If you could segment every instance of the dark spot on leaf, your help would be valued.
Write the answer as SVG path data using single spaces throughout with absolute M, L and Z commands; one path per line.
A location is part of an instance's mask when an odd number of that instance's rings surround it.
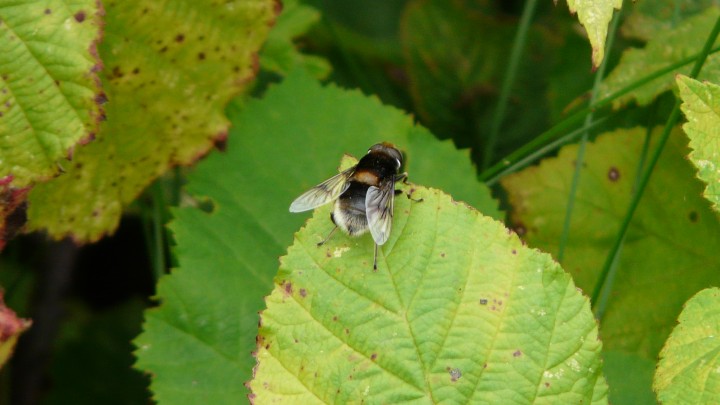
M 75 20 L 79 23 L 81 23 L 85 20 L 86 16 L 84 11 L 78 11 L 74 16 Z
M 500 307 L 503 303 L 502 300 L 498 300 L 497 302 Z
M 484 370 L 485 369 L 488 367 L 487 363 L 484 363 L 483 366 Z
M 291 295 L 293 292 L 292 284 L 293 283 L 288 282 L 284 283 L 284 290 L 287 295 Z
M 550 383 L 549 382 L 545 382 L 544 384 L 546 388 L 549 388 L 550 387 Z
M 295 342 L 296 344 L 300 342 L 299 341 L 296 337 L 294 340 L 294 344 Z
M 270 343 L 269 343 L 265 345 L 265 349 L 268 350 L 269 350 L 270 346 Z
M 160 49 L 161 54 L 162 53 L 165 53 L 168 49 L 167 45 L 166 47 L 165 45 L 164 47 Z
M 95 100 L 96 104 L 101 105 L 105 104 L 108 100 L 106 95 L 103 91 L 95 96 Z
M 227 133 L 223 133 L 218 136 L 214 141 L 214 145 L 216 149 L 222 152 L 224 152 L 227 148 L 227 140 L 228 138 Z
M 350 332 L 348 328 L 346 328 L 344 329 L 345 333 L 345 334 L 349 335 Z
M 697 222 L 698 218 L 698 213 L 695 211 L 691 211 L 689 214 L 689 220 L 694 223 Z
M 333 316 L 332 320 L 335 322 L 337 322 L 338 318 L 337 316 Z
M 495 309 L 496 311 L 496 305 L 495 307 L 494 305 L 489 308 L 494 311 Z
M 517 254 L 517 252 L 514 248 L 512 251 L 512 254 Z
M 233 72 L 238 73 L 240 72 L 240 67 L 238 66 L 234 66 L 233 68 Z
M 183 34 L 179 34 L 175 37 L 175 41 L 179 43 L 183 42 L 185 37 L 184 36 Z
M 527 228 L 521 223 L 517 223 L 514 227 L 516 233 L 520 236 L 524 236 L 527 232 Z
M 376 360 L 377 356 L 377 353 L 372 353 L 370 358 L 371 358 L 372 361 Z
M 445 253 L 443 252 L 441 252 L 440 256 L 444 258 L 445 257 Z
M 140 71 L 140 69 L 136 67 L 136 68 L 133 69 L 132 73 L 134 74 L 138 74 Z
M 620 177 L 620 173 L 618 169 L 614 167 L 611 167 L 608 172 L 608 179 L 612 182 L 616 182 Z
M 51 12 L 51 9 L 47 8 L 49 9 L 45 9 L 44 12 L 46 15 L 49 14 L 51 14 L 52 10 Z
M 204 60 L 205 58 L 205 53 L 201 52 L 199 53 L 198 54 L 198 59 L 200 60 Z
M 520 357 L 522 354 L 523 353 L 519 350 L 515 350 L 517 351 L 513 352 L 513 357 Z
M 450 377 L 452 382 L 455 382 L 459 380 L 462 376 L 461 370 L 458 368 L 454 368 L 449 370 Z
M 302 288 L 299 291 L 301 297 L 306 297 L 307 293 L 306 289 Z
M 480 305 L 487 305 L 488 301 L 487 299 L 483 298 L 482 297 L 479 301 Z

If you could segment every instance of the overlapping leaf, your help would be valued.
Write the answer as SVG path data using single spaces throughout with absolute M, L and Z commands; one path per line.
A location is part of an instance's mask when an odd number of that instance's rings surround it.
M 216 144 L 225 140 L 229 123 L 224 114 L 224 108 L 231 97 L 238 94 L 253 76 L 259 50 L 275 17 L 274 0 L 240 0 L 219 3 L 183 2 L 154 3 L 127 1 L 106 3 L 105 37 L 100 52 L 105 68 L 103 72 L 108 98 L 107 121 L 103 123 L 97 140 L 86 147 L 78 149 L 72 162 L 65 164 L 67 172 L 64 176 L 33 190 L 30 195 L 29 221 L 32 229 L 45 229 L 55 237 L 69 235 L 78 240 L 94 240 L 116 228 L 123 206 L 131 201 L 155 178 L 173 165 L 190 164 Z
M 650 40 L 643 49 L 629 49 L 624 52 L 619 63 L 603 82 L 600 93 L 601 97 L 606 97 L 654 72 L 699 53 L 720 14 L 720 10 L 716 7 L 710 7 L 702 13 L 683 21 L 673 29 L 661 31 Z M 679 73 L 688 74 L 692 68 L 692 61 L 683 67 L 660 76 L 648 83 L 626 95 L 617 99 L 613 104 L 617 108 L 634 100 L 640 105 L 646 105 L 653 101 L 657 96 L 673 87 L 675 75 Z M 711 80 L 720 74 L 720 56 L 716 52 L 708 57 L 698 78 Z
M 315 76 L 321 78 L 327 76 L 331 68 L 328 62 L 320 57 L 301 53 L 292 42 L 294 38 L 306 32 L 308 28 L 317 22 L 320 18 L 319 12 L 313 8 L 304 4 L 300 4 L 298 0 L 287 0 L 282 2 L 282 10 L 269 34 L 260 56 L 260 64 L 263 69 L 280 74 L 285 75 L 297 67 L 304 67 Z
M 98 102 L 102 99 L 97 72 L 101 67 L 95 47 L 101 35 L 100 3 L 94 0 L 82 0 L 69 2 L 58 0 L 42 1 L 0 1 L 0 179 L 6 179 L 4 186 L 15 188 L 32 186 L 34 182 L 49 179 L 60 171 L 57 161 L 67 157 L 78 142 L 87 141 L 95 135 L 102 112 Z
M 654 360 L 671 329 L 684 302 L 697 291 L 706 286 L 720 283 L 720 259 L 716 253 L 720 248 L 720 224 L 709 203 L 701 196 L 703 185 L 694 178 L 694 170 L 687 160 L 686 138 L 678 129 L 671 137 L 655 169 L 628 231 L 606 311 L 601 324 L 601 333 L 606 349 L 633 353 Z M 582 170 L 563 266 L 572 274 L 577 285 L 586 291 L 592 289 L 629 204 L 646 131 L 639 128 L 632 130 L 621 130 L 603 135 L 587 147 L 585 163 Z M 503 182 L 513 207 L 512 221 L 530 245 L 548 252 L 557 252 L 578 145 L 562 148 L 557 158 L 547 159 L 538 166 L 508 177 Z
M 592 60 L 595 67 L 599 67 L 604 57 L 605 43 L 609 24 L 612 18 L 614 10 L 622 8 L 622 0 L 566 0 L 571 13 L 577 13 L 580 22 L 586 30 L 589 40 L 593 50 L 592 55 Z
M 267 300 L 267 309 L 262 312 L 251 397 L 258 402 L 343 403 L 361 399 L 370 403 L 436 403 L 442 401 L 461 403 L 590 403 L 595 395 L 602 402 L 607 391 L 602 377 L 597 327 L 586 298 L 577 291 L 571 279 L 550 256 L 524 246 L 514 233 L 469 207 L 456 202 L 439 190 L 413 185 L 404 187 L 420 203 L 399 195 L 395 202 L 395 232 L 381 250 L 377 271 L 372 268 L 373 240 L 336 238 L 319 248 L 315 245 L 325 235 L 330 207 L 322 207 L 297 235 L 281 263 L 274 290 Z
M 681 107 L 688 121 L 683 128 L 690 140 L 689 145 L 692 151 L 689 155 L 690 159 L 698 169 L 698 176 L 706 185 L 704 195 L 713 205 L 716 211 L 720 209 L 720 86 L 710 83 L 701 83 L 684 76 L 679 76 L 677 80 L 683 102 Z
M 488 215 L 501 216 L 487 188 L 478 182 L 466 151 L 457 151 L 450 142 L 439 142 L 425 129 L 414 125 L 412 118 L 357 91 L 347 91 L 331 86 L 323 88 L 314 80 L 296 71 L 280 85 L 270 88 L 263 100 L 249 102 L 240 113 L 232 112 L 233 128 L 226 153 L 209 156 L 189 177 L 188 192 L 213 207 L 210 213 L 194 208 L 183 208 L 174 212 L 175 219 L 171 226 L 177 245 L 174 251 L 181 267 L 159 282 L 158 293 L 163 305 L 146 313 L 144 332 L 135 342 L 138 347 L 138 367 L 155 375 L 151 386 L 156 398 L 173 404 L 197 401 L 216 403 L 238 403 L 247 392 L 243 385 L 251 376 L 259 310 L 263 304 L 262 298 L 272 290 L 272 276 L 277 272 L 277 259 L 292 242 L 292 235 L 308 217 L 287 212 L 291 201 L 307 189 L 336 173 L 337 162 L 344 153 L 363 155 L 368 147 L 379 141 L 392 141 L 406 153 L 406 168 L 412 180 L 450 189 L 460 199 L 469 202 Z M 333 226 L 326 217 L 327 232 Z
M 655 376 L 654 387 L 658 394 L 658 399 L 664 404 L 679 404 L 683 403 L 702 404 L 716 404 L 720 402 L 720 359 L 717 355 L 720 351 L 720 288 L 711 288 L 700 292 L 688 301 L 678 319 L 678 324 L 667 341 L 660 355 L 660 360 Z

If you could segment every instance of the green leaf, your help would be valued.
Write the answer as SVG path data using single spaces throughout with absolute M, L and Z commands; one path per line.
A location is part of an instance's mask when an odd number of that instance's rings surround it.
M 330 74 L 331 67 L 326 59 L 317 56 L 305 55 L 298 51 L 291 40 L 303 34 L 320 19 L 320 13 L 312 7 L 299 3 L 299 0 L 287 0 L 282 2 L 282 11 L 279 15 L 272 30 L 268 34 L 267 40 L 260 55 L 260 64 L 262 68 L 285 76 L 296 67 L 305 67 L 314 77 L 323 78 Z
M 223 112 L 227 102 L 245 88 L 246 84 L 254 75 L 256 55 L 275 16 L 273 0 L 248 0 L 214 3 L 204 2 L 150 3 L 137 1 L 107 2 L 105 36 L 100 51 L 104 63 L 103 78 L 108 96 L 107 121 L 102 124 L 96 141 L 78 150 L 72 162 L 67 164 L 65 175 L 34 189 L 30 194 L 30 229 L 45 229 L 55 238 L 69 235 L 79 241 L 93 241 L 116 228 L 122 211 L 147 185 L 170 167 L 193 163 L 217 142 L 222 143 L 226 138 L 229 123 Z
M 600 91 L 600 98 L 607 97 L 623 88 L 628 86 L 651 73 L 662 69 L 674 63 L 699 53 L 720 14 L 720 10 L 716 7 L 710 7 L 703 13 L 683 21 L 673 29 L 660 31 L 650 40 L 643 49 L 630 48 L 624 52 L 619 63 L 603 82 Z M 613 106 L 617 109 L 633 100 L 640 106 L 649 104 L 660 94 L 673 88 L 676 73 L 689 74 L 693 64 L 688 64 L 683 67 L 660 76 L 656 79 L 614 101 Z M 699 79 L 707 79 L 712 80 L 720 75 L 720 55 L 715 53 L 709 55 L 699 75 Z
M 704 195 L 712 204 L 716 211 L 720 210 L 720 148 L 720 103 L 718 99 L 720 95 L 720 86 L 710 83 L 701 83 L 684 76 L 678 76 L 677 80 L 683 102 L 681 108 L 688 120 L 683 129 L 690 140 L 689 145 L 692 150 L 689 155 L 690 159 L 698 169 L 697 175 L 707 186 L 704 191 Z
M 605 45 L 608 27 L 613 15 L 614 9 L 620 9 L 622 6 L 622 0 L 566 0 L 571 13 L 577 13 L 580 22 L 586 30 L 593 51 L 592 56 L 593 66 L 599 67 L 604 57 Z
M 478 182 L 466 151 L 457 151 L 450 142 L 439 142 L 424 128 L 414 125 L 411 117 L 393 108 L 381 105 L 376 98 L 332 86 L 324 87 L 304 73 L 295 71 L 279 85 L 270 87 L 263 100 L 250 100 L 240 112 L 230 111 L 233 124 L 227 152 L 208 156 L 189 177 L 187 191 L 211 212 L 191 207 L 175 210 L 171 226 L 177 245 L 174 249 L 180 267 L 159 282 L 158 295 L 163 301 L 159 308 L 147 311 L 143 334 L 136 339 L 138 367 L 154 376 L 151 386 L 156 399 L 170 403 L 236 403 L 248 393 L 243 385 L 251 376 L 259 310 L 263 304 L 262 298 L 270 292 L 279 257 L 292 242 L 292 236 L 308 216 L 289 214 L 288 208 L 292 200 L 304 191 L 336 173 L 337 162 L 344 152 L 360 156 L 374 143 L 385 140 L 397 144 L 406 154 L 406 168 L 411 179 L 453 190 L 458 197 L 473 204 L 489 215 L 501 217 L 487 187 Z
M 0 0 L 0 179 L 10 179 L 10 187 L 17 188 L 32 186 L 35 182 L 49 179 L 60 171 L 58 162 L 69 155 L 77 144 L 89 141 L 96 134 L 102 111 L 98 102 L 103 98 L 97 73 L 100 67 L 96 46 L 101 34 L 100 3 L 94 0 L 63 1 L 59 0 L 35 1 L 16 1 Z
M 720 257 L 716 254 L 720 247 L 720 224 L 716 215 L 701 194 L 702 184 L 693 178 L 693 169 L 687 161 L 686 139 L 677 129 L 671 136 L 655 169 L 628 231 L 601 325 L 604 346 L 608 349 L 638 354 L 648 359 L 655 359 L 685 301 L 704 286 L 720 283 Z M 577 194 L 563 266 L 572 274 L 577 285 L 585 291 L 592 290 L 628 206 L 647 129 L 637 128 L 603 134 L 588 145 Z M 548 252 L 557 253 L 578 146 L 573 145 L 562 148 L 557 158 L 546 159 L 538 166 L 530 168 L 501 180 L 513 208 L 511 216 L 515 229 L 524 236 L 529 245 Z M 653 132 L 652 149 L 660 130 Z
M 336 237 L 320 248 L 315 246 L 333 226 L 326 219 L 332 207 L 322 207 L 298 234 L 281 263 L 274 291 L 266 298 L 267 309 L 262 312 L 256 357 L 258 361 L 250 387 L 256 402 L 343 403 L 361 398 L 370 403 L 397 403 L 401 402 L 436 403 L 441 400 L 459 403 L 589 403 L 596 388 L 603 389 L 597 326 L 587 300 L 576 289 L 571 279 L 550 256 L 524 246 L 517 236 L 496 222 L 438 190 L 411 184 L 403 187 L 417 202 L 401 196 L 395 199 L 394 233 L 380 250 L 377 270 L 372 270 L 373 241 L 369 238 Z
M 720 288 L 710 288 L 701 291 L 687 302 L 678 319 L 678 324 L 668 339 L 660 355 L 660 361 L 655 375 L 654 388 L 658 394 L 659 401 L 665 404 L 691 403 L 696 404 L 716 404 L 720 402 L 720 365 L 718 354 L 720 347 L 718 340 L 720 333 Z
M 626 37 L 646 41 L 650 40 L 664 31 L 672 30 L 682 21 L 687 18 L 700 13 L 713 5 L 718 5 L 717 0 L 656 0 L 652 1 L 646 1 L 634 2 L 632 5 L 632 13 L 629 13 L 623 22 L 621 29 L 622 34 Z

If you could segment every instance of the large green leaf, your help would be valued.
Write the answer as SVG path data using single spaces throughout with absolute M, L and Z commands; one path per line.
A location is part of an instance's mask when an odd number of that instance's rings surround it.
M 154 179 L 172 166 L 194 162 L 216 144 L 225 140 L 229 123 L 223 112 L 228 100 L 244 89 L 246 82 L 253 77 L 257 62 L 257 52 L 264 40 L 275 15 L 273 0 L 241 0 L 221 2 L 172 2 L 150 3 L 137 1 L 106 2 L 105 38 L 99 51 L 104 63 L 103 79 L 109 100 L 107 107 L 107 121 L 102 124 L 97 141 L 77 150 L 73 162 L 66 165 L 67 174 L 32 190 L 30 197 L 29 221 L 32 229 L 45 229 L 54 237 L 70 235 L 77 240 L 95 240 L 116 228 L 124 205 L 130 202 Z
M 606 97 L 635 82 L 653 72 L 665 68 L 669 65 L 699 53 L 720 14 L 720 10 L 716 7 L 710 7 L 703 13 L 683 21 L 672 29 L 664 30 L 658 33 L 650 40 L 643 49 L 630 48 L 624 52 L 619 63 L 603 82 L 600 91 L 601 98 Z M 692 64 L 688 64 L 683 67 L 665 74 L 624 96 L 617 99 L 613 106 L 617 108 L 634 100 L 640 105 L 646 105 L 650 103 L 660 94 L 674 87 L 674 80 L 677 73 L 688 74 L 692 68 Z M 708 56 L 698 78 L 712 80 L 720 75 L 720 56 L 716 53 Z
M 292 242 L 292 235 L 305 220 L 306 215 L 293 215 L 288 212 L 289 203 L 302 192 L 335 173 L 338 160 L 346 152 L 360 156 L 374 143 L 384 140 L 396 143 L 406 154 L 406 168 L 412 180 L 446 188 L 489 215 L 500 217 L 496 203 L 485 186 L 478 182 L 466 151 L 457 151 L 450 142 L 439 142 L 425 129 L 414 125 L 412 118 L 393 108 L 381 105 L 376 98 L 366 97 L 357 91 L 346 91 L 333 86 L 323 87 L 299 71 L 285 78 L 282 84 L 271 87 L 263 99 L 250 101 L 241 112 L 231 111 L 233 126 L 226 153 L 210 155 L 189 177 L 188 192 L 212 208 L 210 213 L 196 208 L 177 209 L 171 226 L 177 245 L 174 250 L 180 267 L 158 284 L 158 295 L 163 300 L 159 308 L 147 311 L 143 334 L 136 339 L 138 367 L 153 374 L 152 389 L 157 399 L 171 403 L 236 403 L 247 393 L 242 384 L 250 379 L 259 311 L 263 306 L 262 297 L 271 291 L 278 258 Z
M 658 399 L 664 404 L 720 404 L 720 344 L 718 340 L 720 333 L 720 288 L 710 288 L 700 292 L 688 301 L 678 319 L 678 324 L 668 339 L 660 355 L 660 360 L 655 376 L 654 387 L 658 394 Z
M 716 210 L 720 210 L 720 100 L 720 86 L 710 83 L 701 83 L 684 76 L 679 76 L 677 80 L 683 102 L 681 108 L 689 121 L 682 126 L 690 141 L 689 145 L 692 151 L 689 155 L 690 159 L 698 169 L 698 176 L 707 186 L 704 192 L 705 197 L 710 200 Z
M 0 179 L 11 178 L 10 186 L 16 188 L 30 186 L 37 181 L 49 179 L 60 171 L 57 161 L 67 157 L 78 143 L 88 141 L 95 135 L 102 112 L 99 103 L 102 99 L 97 71 L 101 68 L 95 46 L 101 35 L 100 3 L 94 0 L 63 1 L 59 0 L 35 1 L 20 1 L 0 0 Z
M 648 359 L 654 359 L 671 330 L 684 302 L 697 291 L 705 286 L 720 283 L 720 224 L 710 205 L 702 196 L 702 184 L 694 178 L 694 168 L 687 162 L 686 137 L 678 130 L 673 133 L 655 169 L 628 231 L 601 326 L 601 333 L 606 349 L 638 354 Z M 563 266 L 572 274 L 578 286 L 587 291 L 592 289 L 629 204 L 645 136 L 644 128 L 606 133 L 587 146 L 585 163 L 581 173 Z M 558 156 L 502 180 L 513 208 L 512 222 L 532 247 L 554 253 L 558 248 L 577 151 L 577 144 L 562 149 Z
M 315 246 L 333 226 L 327 220 L 331 207 L 319 208 L 282 259 L 272 294 L 266 299 L 267 309 L 262 312 L 256 357 L 258 361 L 250 387 L 256 402 L 341 403 L 362 399 L 370 403 L 396 403 L 410 401 L 421 403 L 590 403 L 596 388 L 605 394 L 596 324 L 587 300 L 575 287 L 571 279 L 550 256 L 524 246 L 518 237 L 505 227 L 464 204 L 458 203 L 439 190 L 413 185 L 402 187 L 421 203 L 399 195 L 395 202 L 394 231 L 380 251 L 377 271 L 372 268 L 373 240 L 369 238 L 336 237 L 321 247 Z
M 657 405 L 657 401 L 652 390 L 652 379 L 656 364 L 655 361 L 636 354 L 616 351 L 603 351 L 603 371 L 608 384 L 611 388 L 608 394 L 609 402 L 614 405 Z
M 622 0 L 566 0 L 571 13 L 577 13 L 580 22 L 586 30 L 593 51 L 592 56 L 593 65 L 596 67 L 600 66 L 604 56 L 608 26 L 612 18 L 614 10 L 622 8 Z

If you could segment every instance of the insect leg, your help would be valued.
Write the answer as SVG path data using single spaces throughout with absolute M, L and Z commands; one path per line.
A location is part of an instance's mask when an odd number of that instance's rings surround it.
M 317 244 L 318 247 L 321 246 L 326 243 L 338 228 L 338 227 L 336 224 L 335 226 L 330 232 L 324 240 L 318 243 Z
M 378 249 L 378 245 L 379 244 L 375 243 L 374 258 L 373 270 L 377 270 L 377 263 Z

